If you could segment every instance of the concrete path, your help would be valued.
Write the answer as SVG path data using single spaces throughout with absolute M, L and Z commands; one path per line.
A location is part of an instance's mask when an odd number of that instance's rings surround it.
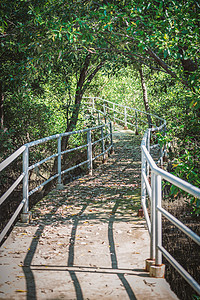
M 106 163 L 101 165 L 94 171 L 93 176 L 85 176 L 65 186 L 63 190 L 54 190 L 33 209 L 33 222 L 28 225 L 18 223 L 6 241 L 0 249 L 0 299 L 71 299 L 87 299 L 91 300 L 106 299 L 136 299 L 140 300 L 161 299 L 178 299 L 171 291 L 165 280 L 152 278 L 144 271 L 145 259 L 149 257 L 149 238 L 144 219 L 137 216 L 138 208 L 140 208 L 139 186 L 140 178 L 140 138 L 129 131 L 122 131 L 114 135 L 115 147 L 115 154 L 110 157 Z

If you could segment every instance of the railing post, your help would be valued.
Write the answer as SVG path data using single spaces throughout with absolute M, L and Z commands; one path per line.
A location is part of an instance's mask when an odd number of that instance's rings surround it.
M 141 176 L 141 196 L 143 203 L 146 203 L 146 191 L 145 182 L 143 176 Z M 144 171 L 146 175 L 146 161 L 143 151 L 141 153 L 142 158 L 140 159 L 142 160 L 141 173 Z
M 145 181 L 142 174 L 146 174 L 146 168 L 147 168 L 145 155 L 144 154 L 143 150 L 142 148 L 141 155 L 142 164 L 141 167 L 141 200 L 145 218 L 147 221 L 148 211 L 143 208 L 147 206 L 146 195 L 146 186 Z M 148 227 L 150 235 L 150 258 L 147 258 L 146 261 L 146 271 L 150 272 L 150 266 L 154 265 L 155 263 L 155 251 L 154 240 L 154 236 L 152 233 L 154 232 L 152 220 L 152 201 L 153 203 L 152 199 L 151 201 L 150 210 L 151 208 L 150 217 L 151 221 Z
M 155 185 L 155 201 L 156 199 L 155 206 L 155 218 L 156 236 L 156 247 L 155 260 L 155 264 L 157 265 L 161 265 L 162 263 L 162 254 L 158 247 L 161 247 L 162 245 L 162 217 L 161 212 L 156 208 L 161 207 L 162 195 L 162 180 L 160 175 L 158 175 L 156 176 Z
M 113 102 L 113 119 L 115 125 L 115 104 Z
M 142 160 L 141 169 L 141 201 L 142 207 L 145 206 L 146 206 L 146 188 L 144 179 L 142 175 L 143 172 L 147 173 L 146 172 L 146 160 L 142 149 L 141 154 L 141 162 Z M 143 210 L 144 212 L 144 209 Z
M 136 130 L 135 134 L 138 135 L 138 124 L 137 113 L 135 110 L 135 124 Z
M 101 129 L 101 133 L 102 143 L 102 147 L 103 159 L 103 163 L 105 163 L 106 162 L 105 151 L 104 134 L 103 130 L 104 128 L 102 125 Z
M 63 184 L 61 182 L 61 136 L 59 136 L 58 139 L 58 180 L 57 189 L 61 189 L 63 188 Z
M 151 131 L 152 130 L 148 129 L 148 134 L 147 145 L 146 146 L 149 153 L 150 153 L 150 145 Z M 149 179 L 149 164 L 147 164 L 147 173 L 146 174 Z
M 155 258 L 155 199 L 156 195 L 155 190 L 155 175 L 152 171 L 151 178 L 151 186 L 152 192 L 151 209 L 151 228 L 150 245 L 150 259 L 154 260 Z
M 155 205 L 154 209 L 155 213 L 155 265 L 151 265 L 150 268 L 150 276 L 153 277 L 159 278 L 163 278 L 165 273 L 165 266 L 162 262 L 162 254 L 160 250 L 159 249 L 162 245 L 162 218 L 161 213 L 157 210 L 159 209 L 156 208 L 161 207 L 162 193 L 162 180 L 160 175 L 155 175 L 154 173 L 154 193 Z
M 25 199 L 25 202 L 23 208 L 23 212 L 21 215 L 21 220 L 23 223 L 27 223 L 30 221 L 31 215 L 29 211 L 29 184 L 28 186 L 29 178 L 29 173 L 28 169 L 29 165 L 29 148 L 27 145 L 26 148 L 23 153 L 23 171 L 25 174 L 24 178 L 23 179 L 23 199 Z
M 127 124 L 127 110 L 125 106 L 124 109 L 124 129 L 127 130 L 128 129 Z
M 110 122 L 109 126 L 110 124 L 110 137 L 111 147 L 110 154 L 113 154 L 114 152 L 113 139 L 112 125 L 112 122 Z
M 95 109 L 94 97 L 92 97 L 92 102 L 93 114 Z
M 92 175 L 92 147 L 91 134 L 91 130 L 90 128 L 87 132 L 87 152 L 88 168 L 88 174 L 91 175 Z
M 105 100 L 103 103 L 103 110 L 105 123 L 107 123 L 106 111 Z
M 166 161 L 167 154 L 166 149 L 167 151 L 166 146 L 167 148 L 166 143 L 165 141 L 163 149 L 163 156 L 164 154 L 163 158 L 163 162 Z M 165 123 L 163 131 L 164 137 L 166 136 L 166 132 L 167 128 L 166 130 L 166 125 Z

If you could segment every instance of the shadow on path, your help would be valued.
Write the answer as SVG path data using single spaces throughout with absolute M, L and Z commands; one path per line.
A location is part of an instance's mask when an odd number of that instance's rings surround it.
M 81 285 L 76 274 L 77 272 L 111 274 L 116 274 L 124 287 L 128 295 L 129 299 L 134 300 L 136 299 L 135 295 L 128 281 L 126 280 L 125 275 L 129 271 L 132 275 L 134 270 L 123 270 L 118 268 L 118 264 L 113 231 L 113 225 L 114 221 L 121 222 L 127 222 L 131 220 L 131 216 L 124 218 L 123 215 L 123 209 L 121 206 L 121 211 L 118 210 L 118 215 L 120 212 L 120 216 L 115 216 L 118 208 L 130 198 L 123 198 L 132 194 L 135 189 L 136 184 L 131 184 L 138 181 L 136 177 L 130 178 L 130 162 L 126 163 L 124 161 L 125 158 L 130 155 L 129 150 L 124 151 L 123 149 L 119 153 L 114 155 L 108 164 L 101 168 L 96 172 L 95 176 L 87 180 L 87 184 L 91 183 L 91 185 L 87 187 L 86 182 L 80 187 L 80 182 L 76 183 L 72 183 L 71 188 L 62 199 L 64 199 L 73 197 L 73 202 L 75 198 L 84 199 L 85 203 L 78 202 L 82 206 L 81 210 L 72 217 L 71 215 L 66 215 L 62 216 L 61 224 L 66 221 L 72 219 L 72 227 L 68 251 L 68 260 L 66 266 L 55 266 L 49 265 L 47 269 L 44 269 L 44 266 L 34 265 L 32 263 L 40 238 L 45 228 L 45 224 L 40 225 L 35 234 L 30 246 L 30 248 L 24 260 L 23 270 L 26 280 L 27 300 L 37 300 L 37 293 L 35 280 L 33 271 L 65 271 L 69 272 L 75 291 L 77 300 L 83 300 L 84 298 Z M 75 250 L 75 241 L 79 222 L 85 220 L 83 214 L 87 207 L 92 201 L 93 201 L 102 195 L 107 198 L 105 201 L 100 199 L 98 204 L 92 203 L 96 210 L 105 203 L 111 201 L 115 203 L 111 213 L 109 207 L 98 212 L 87 214 L 91 220 L 98 222 L 104 222 L 108 221 L 108 237 L 111 262 L 111 268 L 99 268 L 96 270 L 90 267 L 80 267 L 74 266 Z M 52 208 L 53 202 L 50 201 L 49 206 L 48 220 L 50 221 L 49 225 L 55 224 L 55 219 L 56 208 Z M 129 209 L 135 209 L 134 204 L 129 204 Z M 134 170 L 138 173 L 138 167 L 133 166 Z M 137 161 L 137 152 L 135 155 L 134 162 Z M 64 202 L 60 202 L 62 207 Z M 110 218 L 107 217 L 110 212 Z M 101 190 L 103 186 L 105 190 Z M 135 270 L 136 271 L 141 272 L 141 270 Z M 133 156 L 131 160 L 133 163 Z M 85 200 L 89 198 L 91 200 Z M 134 275 L 141 276 L 139 274 Z
M 110 253 L 112 266 L 113 269 L 118 269 L 118 265 L 116 252 L 115 247 L 113 231 L 113 225 L 115 217 L 115 214 L 119 205 L 119 200 L 117 200 L 112 210 L 108 225 L 108 236 Z M 118 277 L 121 281 L 125 288 L 128 295 L 131 300 L 136 300 L 136 298 L 132 289 L 131 288 L 130 284 L 129 284 L 124 275 L 125 274 L 120 274 L 118 273 L 117 275 Z
M 30 267 L 32 263 L 33 258 L 38 245 L 39 239 L 43 231 L 45 226 L 44 225 L 40 225 L 35 234 L 35 236 L 31 243 L 30 248 L 24 260 L 24 263 L 22 267 L 25 277 L 26 281 L 27 299 L 28 300 L 33 300 L 37 299 L 36 296 L 36 288 L 34 276 L 32 271 Z
M 74 250 L 76 233 L 80 216 L 83 213 L 87 206 L 87 204 L 85 204 L 79 213 L 75 216 L 74 215 L 73 222 L 74 220 L 73 224 L 70 241 L 69 248 L 68 264 L 67 265 L 68 267 L 72 267 L 74 264 Z M 81 287 L 77 277 L 75 271 L 69 271 L 69 273 L 73 282 L 76 294 L 76 296 L 77 300 L 81 300 L 83 299 L 83 295 Z
M 32 261 L 34 257 L 39 241 L 40 238 L 44 230 L 45 226 L 46 225 L 40 225 L 36 232 L 35 233 L 34 238 L 33 238 L 28 252 L 24 260 L 22 268 L 25 276 L 26 284 L 27 296 L 27 300 L 35 300 L 37 299 L 36 288 L 35 280 L 33 272 L 31 267 L 32 265 Z M 69 247 L 69 251 L 68 266 L 73 266 L 74 256 L 74 249 L 75 237 L 78 223 L 79 217 L 84 211 L 86 208 L 88 204 L 85 204 L 79 213 L 73 217 L 74 221 L 74 223 L 72 229 Z M 71 277 L 76 291 L 77 299 L 79 300 L 83 299 L 81 288 L 75 273 L 74 271 L 69 271 Z M 54 212 L 55 210 L 56 209 L 51 210 Z M 68 217 L 69 220 L 72 217 Z

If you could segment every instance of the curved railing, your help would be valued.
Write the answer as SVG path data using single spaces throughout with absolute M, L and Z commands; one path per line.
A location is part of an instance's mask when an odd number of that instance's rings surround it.
M 5 200 L 23 179 L 23 199 L 12 217 L 0 235 L 0 241 L 1 241 L 13 223 L 22 208 L 25 219 L 28 215 L 28 197 L 53 179 L 58 178 L 58 185 L 61 185 L 61 176 L 67 172 L 81 165 L 88 164 L 88 171 L 91 172 L 92 168 L 92 161 L 101 155 L 103 155 L 113 148 L 112 137 L 112 121 L 123 125 L 126 130 L 128 127 L 135 128 L 137 135 L 140 130 L 143 134 L 141 146 L 142 157 L 141 178 L 141 201 L 150 237 L 150 258 L 151 262 L 150 273 L 153 266 L 162 266 L 162 254 L 168 260 L 195 290 L 200 295 L 200 286 L 190 275 L 166 250 L 162 245 L 162 215 L 192 239 L 200 246 L 200 237 L 193 232 L 176 218 L 162 208 L 162 181 L 163 179 L 171 183 L 194 196 L 200 199 L 200 189 L 173 175 L 158 167 L 158 163 L 162 164 L 163 156 L 166 155 L 166 148 L 161 146 L 156 163 L 150 154 L 150 150 L 157 145 L 152 145 L 151 142 L 154 138 L 154 133 L 159 132 L 164 136 L 166 132 L 166 121 L 155 115 L 144 112 L 134 108 L 112 102 L 104 99 L 92 97 L 87 97 L 84 103 L 91 109 L 98 119 L 99 125 L 95 127 L 66 133 L 59 134 L 32 142 L 24 145 L 8 158 L 0 164 L 0 172 L 19 156 L 23 153 L 23 172 L 8 190 L 4 194 L 0 199 L 0 205 Z M 57 173 L 30 192 L 29 187 L 28 175 L 29 171 L 50 159 L 57 157 L 58 162 Z M 46 142 L 53 139 L 57 139 L 57 153 L 34 164 L 29 167 L 29 148 L 36 145 Z M 87 147 L 87 160 L 77 165 L 65 170 L 61 170 L 61 159 L 63 154 L 83 148 Z M 78 147 L 69 150 L 61 151 L 61 140 L 64 136 L 76 134 L 86 132 L 87 134 L 87 143 Z M 102 152 L 93 158 L 92 154 L 92 145 L 102 142 Z M 91 141 L 91 130 L 101 130 L 101 138 L 95 141 Z M 110 138 L 110 144 L 106 150 L 104 140 Z M 150 203 L 150 214 L 147 208 L 147 197 L 149 197 Z M 101 125 L 102 119 L 102 115 L 106 124 Z M 105 127 L 110 131 L 104 134 Z
M 0 234 L 0 242 L 1 242 L 23 208 L 23 212 L 21 216 L 22 221 L 28 222 L 30 217 L 29 210 L 29 197 L 41 188 L 51 181 L 57 178 L 58 182 L 58 188 L 61 184 L 61 178 L 64 174 L 73 170 L 83 165 L 87 164 L 88 173 L 92 174 L 93 161 L 102 155 L 105 160 L 105 155 L 110 151 L 111 153 L 113 148 L 112 131 L 112 125 L 111 120 L 103 124 L 101 120 L 99 120 L 100 125 L 94 127 L 71 132 L 69 132 L 58 134 L 34 141 L 26 144 L 21 147 L 10 156 L 6 159 L 0 164 L 0 171 L 2 171 L 18 158 L 22 155 L 22 159 L 23 171 L 13 184 L 10 187 L 0 198 L 0 205 L 4 203 L 4 202 L 8 197 L 18 186 L 22 181 L 23 185 L 23 196 L 21 201 L 11 218 Z M 49 178 L 36 187 L 30 191 L 29 182 L 29 172 L 34 169 L 51 160 L 52 159 L 57 159 L 57 173 L 53 175 Z M 53 140 L 57 140 L 57 152 L 50 156 L 49 156 L 42 160 L 31 165 L 29 165 L 29 156 L 30 148 L 47 142 Z M 87 148 L 87 160 L 83 161 L 78 164 L 64 170 L 62 170 L 62 157 L 66 154 L 83 148 Z M 86 133 L 86 144 L 81 145 L 77 147 L 63 151 L 61 151 L 61 141 L 63 137 L 80 134 Z M 93 146 L 97 144 L 97 143 L 101 143 L 101 152 L 94 156 L 93 153 Z M 92 140 L 92 132 L 97 131 L 100 138 L 96 140 Z M 105 143 L 106 140 L 109 143 Z
M 150 237 L 150 259 L 148 260 L 147 269 L 150 271 L 150 275 L 155 276 L 155 268 L 153 272 L 154 265 L 157 267 L 162 266 L 162 254 L 184 278 L 193 288 L 200 295 L 200 286 L 192 277 L 170 254 L 162 245 L 162 215 L 199 245 L 200 245 L 200 237 L 162 207 L 162 180 L 169 182 L 195 197 L 200 198 L 200 189 L 158 167 L 159 162 L 162 165 L 164 155 L 166 155 L 166 151 L 165 146 L 160 148 L 160 154 L 157 161 L 155 162 L 150 153 L 151 149 L 158 145 L 152 145 L 151 142 L 155 138 L 151 136 L 156 132 L 160 132 L 164 136 L 166 132 L 166 122 L 164 119 L 148 113 L 103 99 L 90 97 L 90 104 L 94 110 L 102 111 L 106 114 L 115 122 L 116 120 L 127 129 L 127 127 L 135 128 L 137 134 L 139 129 L 144 133 L 141 145 L 142 160 L 141 173 L 141 201 Z M 147 196 L 149 197 L 150 203 L 150 212 L 148 212 L 147 203 Z M 129 113 L 134 111 L 134 114 Z

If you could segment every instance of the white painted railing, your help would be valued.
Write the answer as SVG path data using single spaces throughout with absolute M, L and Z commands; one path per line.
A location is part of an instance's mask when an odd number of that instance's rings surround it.
M 136 130 L 136 135 L 140 129 L 141 132 L 144 132 L 145 127 L 151 126 L 156 127 L 162 124 L 164 121 L 163 119 L 153 114 L 148 113 L 132 107 L 120 104 L 115 103 L 108 100 L 97 97 L 85 97 L 83 98 L 88 99 L 87 103 L 91 105 L 92 108 L 96 111 L 103 113 L 109 117 L 114 123 L 116 122 L 122 125 L 126 128 L 128 126 L 131 128 L 135 128 Z M 152 123 L 150 125 L 147 119 L 148 116 L 152 117 L 151 118 Z
M 171 214 L 165 210 L 162 206 L 162 180 L 165 180 L 178 187 L 184 191 L 195 197 L 200 198 L 200 189 L 179 178 L 164 170 L 158 167 L 152 158 L 148 150 L 148 140 L 150 136 L 152 129 L 147 129 L 144 135 L 141 146 L 142 156 L 141 183 L 141 201 L 149 232 L 150 236 L 150 259 L 155 262 L 156 266 L 162 266 L 162 254 L 184 278 L 193 288 L 200 295 L 200 286 L 191 276 L 170 254 L 162 245 L 162 215 L 166 217 L 169 221 L 183 232 L 199 245 L 200 245 L 200 237 L 191 230 Z M 150 219 L 147 209 L 147 193 L 151 204 Z M 151 171 L 151 177 L 150 175 L 149 168 Z M 149 180 L 152 180 L 150 185 Z
M 128 126 L 136 128 L 136 133 L 138 133 L 138 129 L 144 131 L 144 133 L 141 145 L 142 164 L 141 169 L 141 201 L 150 237 L 150 259 L 154 265 L 161 266 L 162 264 L 162 254 L 171 264 L 179 272 L 198 294 L 200 294 L 200 286 L 191 276 L 170 254 L 162 245 L 162 215 L 199 245 L 200 245 L 200 237 L 163 208 L 162 207 L 162 181 L 163 179 L 169 182 L 195 197 L 200 198 L 200 189 L 158 167 L 158 163 L 162 164 L 162 160 L 165 153 L 165 148 L 160 149 L 160 156 L 157 162 L 154 161 L 150 153 L 150 149 L 156 145 L 151 145 L 151 136 L 156 131 L 165 134 L 166 128 L 166 120 L 151 114 L 149 114 L 154 124 L 150 124 L 146 121 L 144 119 L 148 114 L 139 110 L 105 100 L 105 99 L 89 97 L 90 103 L 95 111 L 98 107 L 99 111 L 104 111 L 104 114 L 109 114 L 109 117 L 115 122 L 116 120 L 122 124 L 123 124 L 126 129 Z M 147 203 L 147 195 L 150 200 L 150 212 L 148 212 Z M 144 130 L 144 126 L 141 126 L 141 124 L 151 127 Z M 135 115 L 130 115 L 130 111 L 135 112 Z M 132 117 L 132 122 L 128 118 Z M 149 182 L 151 179 L 151 185 Z
M 191 276 L 164 248 L 162 244 L 162 214 L 164 216 L 199 245 L 200 245 L 200 237 L 197 235 L 172 215 L 162 208 L 162 181 L 163 179 L 171 183 L 194 196 L 200 199 L 200 189 L 173 175 L 158 167 L 158 163 L 162 163 L 162 159 L 166 149 L 160 149 L 160 156 L 156 164 L 150 154 L 150 149 L 155 145 L 151 145 L 151 135 L 156 131 L 161 132 L 165 135 L 166 125 L 165 120 L 155 115 L 146 113 L 136 109 L 99 98 L 92 97 L 88 97 L 87 105 L 90 105 L 94 113 L 98 115 L 99 124 L 101 121 L 100 115 L 101 113 L 106 121 L 109 116 L 110 119 L 127 127 L 136 128 L 136 135 L 140 129 L 144 133 L 141 145 L 142 156 L 141 179 L 141 201 L 150 237 L 150 258 L 158 266 L 162 264 L 162 254 L 169 261 L 194 289 L 200 295 L 200 286 Z M 101 155 L 103 155 L 113 148 L 112 137 L 112 123 L 111 122 L 101 125 L 92 128 L 66 133 L 56 135 L 36 141 L 30 143 L 23 146 L 7 159 L 0 164 L 0 172 L 23 152 L 23 172 L 16 181 L 5 194 L 0 198 L 0 204 L 5 200 L 19 183 L 23 178 L 23 199 L 9 222 L 3 231 L 0 236 L 1 241 L 23 207 L 23 212 L 28 214 L 28 197 L 44 185 L 53 179 L 58 178 L 58 184 L 61 184 L 61 176 L 67 172 L 87 162 L 89 171 L 92 169 L 92 161 Z M 33 168 L 53 157 L 58 157 L 58 173 L 50 178 L 31 192 L 28 188 L 28 172 Z M 52 139 L 58 139 L 58 149 L 57 153 L 36 164 L 29 166 L 28 160 L 30 147 L 43 143 Z M 61 159 L 62 155 L 73 150 L 79 149 L 86 146 L 88 155 L 87 160 L 74 167 L 61 171 Z M 61 152 L 61 138 L 64 136 L 80 133 L 87 132 L 87 144 L 79 147 Z M 93 158 L 92 155 L 92 145 L 98 142 L 102 142 L 102 153 Z M 91 130 L 101 129 L 102 138 L 97 141 L 91 142 Z M 105 150 L 104 138 L 110 137 L 110 146 Z M 109 129 L 109 133 L 104 137 L 102 131 L 107 125 Z M 151 210 L 148 214 L 147 203 L 147 195 L 151 203 Z M 147 116 L 151 117 L 152 124 L 147 121 Z M 151 178 L 151 184 L 148 182 Z
M 92 174 L 93 161 L 97 158 L 101 156 L 105 159 L 105 154 L 112 151 L 113 147 L 112 130 L 112 123 L 109 121 L 108 123 L 102 124 L 98 126 L 77 131 L 69 132 L 58 134 L 41 139 L 28 143 L 24 145 L 16 151 L 9 157 L 0 164 L 0 171 L 2 171 L 7 167 L 21 155 L 22 155 L 23 172 L 5 193 L 1 196 L 0 201 L 0 206 L 15 189 L 23 179 L 23 198 L 13 215 L 7 224 L 4 228 L 0 235 L 0 242 L 1 242 L 12 225 L 22 209 L 23 208 L 22 220 L 28 221 L 29 215 L 29 197 L 34 193 L 51 181 L 58 178 L 58 185 L 61 185 L 62 179 L 62 175 L 87 163 L 88 173 Z M 57 173 L 42 183 L 32 190 L 29 190 L 29 173 L 31 170 L 56 157 L 57 157 Z M 30 166 L 29 163 L 29 149 L 34 146 L 50 141 L 51 140 L 57 140 L 57 152 L 54 154 Z M 75 151 L 83 148 L 87 148 L 87 160 L 80 163 L 65 170 L 62 170 L 61 167 L 62 156 L 70 152 Z M 84 145 L 63 151 L 61 151 L 61 139 L 66 136 L 77 135 L 78 134 L 87 133 L 87 143 Z M 93 158 L 92 146 L 98 143 L 101 143 L 101 152 Z M 99 131 L 100 139 L 92 141 L 91 131 Z M 109 141 L 107 147 L 105 147 L 105 140 Z

